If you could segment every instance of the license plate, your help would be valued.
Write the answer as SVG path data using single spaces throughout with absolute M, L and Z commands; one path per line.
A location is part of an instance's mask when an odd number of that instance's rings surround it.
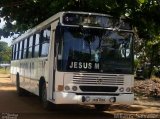
M 107 101 L 103 98 L 96 98 L 92 100 L 95 102 L 103 102 Z

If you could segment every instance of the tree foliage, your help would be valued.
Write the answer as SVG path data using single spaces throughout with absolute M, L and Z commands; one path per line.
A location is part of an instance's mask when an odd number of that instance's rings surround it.
M 11 59 L 11 49 L 6 42 L 0 41 L 0 62 L 9 62 Z

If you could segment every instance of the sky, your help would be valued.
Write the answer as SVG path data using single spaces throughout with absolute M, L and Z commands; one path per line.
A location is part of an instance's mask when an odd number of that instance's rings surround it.
M 4 41 L 8 43 L 9 47 L 11 44 L 11 42 L 13 38 L 11 37 L 5 38 L 3 37 L 2 36 L 0 41 Z M 3 27 L 5 23 L 1 17 L 0 28 L 2 28 Z

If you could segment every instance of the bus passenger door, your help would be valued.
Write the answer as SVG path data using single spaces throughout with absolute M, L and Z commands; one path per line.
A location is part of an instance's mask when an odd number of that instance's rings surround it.
M 51 34 L 50 41 L 51 39 L 49 53 L 48 59 L 50 60 L 48 60 L 49 66 L 49 73 L 48 88 L 48 95 L 49 99 L 53 99 L 54 97 L 53 92 L 54 94 L 55 88 L 55 79 L 56 65 L 56 47 L 55 36 L 55 32 L 57 25 L 59 21 L 59 19 L 52 24 L 51 25 Z

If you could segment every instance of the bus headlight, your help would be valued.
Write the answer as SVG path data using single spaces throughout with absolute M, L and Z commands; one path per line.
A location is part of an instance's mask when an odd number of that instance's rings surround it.
M 78 87 L 77 89 L 77 86 L 73 86 L 72 89 L 73 91 L 77 91 Z
M 126 89 L 126 92 L 130 92 L 131 90 L 130 86 L 129 88 L 128 86 Z
M 62 85 L 58 85 L 58 91 L 63 91 L 64 90 L 64 86 Z
M 65 86 L 65 90 L 67 91 L 71 89 L 70 88 L 69 86 Z
M 122 87 L 120 88 L 119 89 L 120 92 L 124 92 L 124 88 Z

